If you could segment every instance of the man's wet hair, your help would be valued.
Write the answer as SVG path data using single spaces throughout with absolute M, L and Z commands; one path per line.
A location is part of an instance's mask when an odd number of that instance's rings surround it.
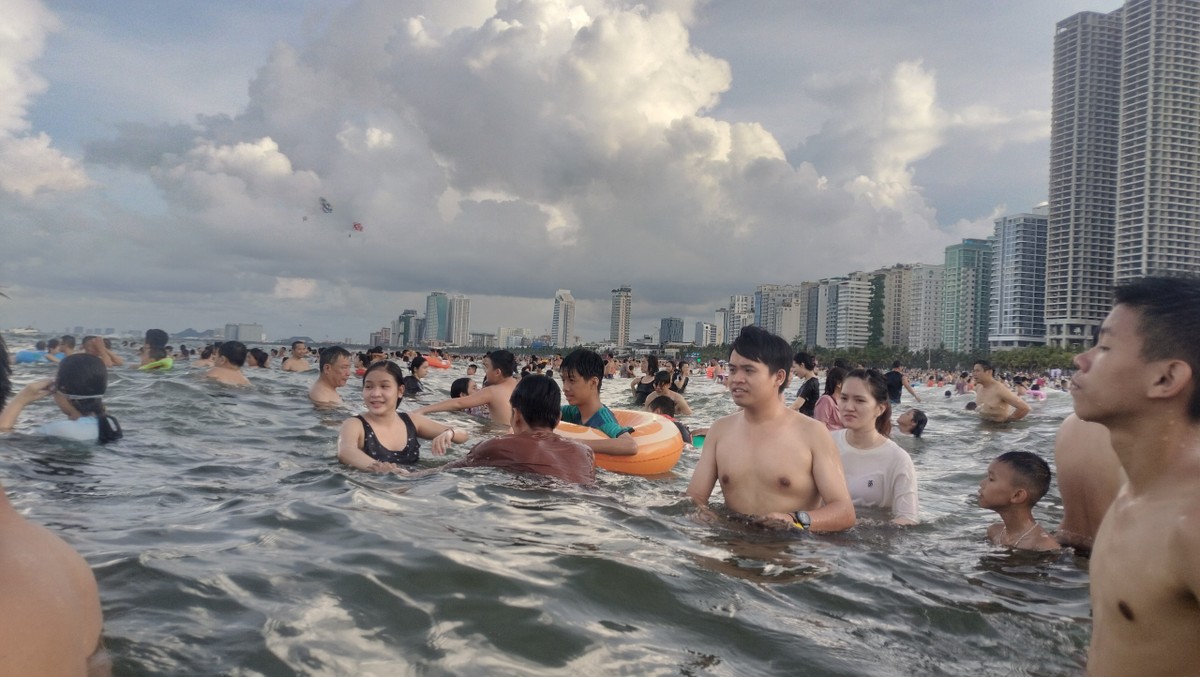
M 650 402 L 649 411 L 672 417 L 674 417 L 676 412 L 676 407 L 675 403 L 671 398 L 664 396 L 659 396 Z
M 591 378 L 597 378 L 597 391 L 598 393 L 604 380 L 605 365 L 602 357 L 594 351 L 584 348 L 580 348 L 569 353 L 562 361 L 559 368 L 560 375 L 564 375 L 569 372 L 586 381 Z
M 1193 421 L 1200 421 L 1200 341 L 1196 340 L 1200 333 L 1200 277 L 1192 275 L 1146 277 L 1120 285 L 1114 291 L 1115 305 L 1127 305 L 1141 314 L 1138 331 L 1143 340 L 1141 356 L 1148 361 L 1176 359 L 1186 362 L 1191 369 L 1192 390 L 1188 405 L 1188 416 Z
M 510 377 L 515 373 L 516 367 L 516 360 L 514 355 L 510 351 L 501 349 L 486 353 L 485 356 L 491 363 L 493 368 L 500 370 L 503 376 Z
M 778 388 L 781 394 L 788 384 L 792 359 L 791 347 L 786 340 L 766 330 L 754 325 L 749 325 L 743 328 L 731 347 L 731 353 L 735 351 L 744 358 L 765 364 L 772 376 L 781 369 L 785 375 L 783 382 Z
M 981 367 L 985 371 L 994 373 L 994 367 L 990 361 L 985 359 L 980 358 L 973 361 L 973 366 L 977 365 Z
M 334 364 L 339 357 L 345 357 L 348 359 L 351 357 L 350 352 L 343 347 L 335 345 L 326 347 L 321 350 L 319 358 L 319 370 L 323 372 L 325 366 Z
M 1031 452 L 1019 451 L 1011 451 L 1000 455 L 994 460 L 1007 464 L 1012 468 L 1017 486 L 1026 489 L 1030 496 L 1029 506 L 1035 505 L 1048 491 L 1051 479 L 1051 470 L 1046 461 Z
M 849 362 L 846 358 L 840 357 L 834 359 L 833 366 L 836 367 L 841 368 L 848 371 L 850 368 Z
M 248 351 L 245 345 L 239 341 L 226 341 L 219 347 L 218 354 L 237 367 L 243 367 L 246 361 Z
M 51 338 L 47 343 L 47 350 L 52 352 L 60 346 L 60 341 L 56 338 Z
M 912 418 L 914 426 L 912 433 L 914 437 L 920 437 L 927 426 L 928 420 L 926 413 L 919 409 L 912 409 Z
M 804 366 L 807 370 L 812 371 L 815 369 L 816 362 L 814 357 L 809 353 L 801 351 L 796 353 L 793 358 L 793 363 Z
M 76 346 L 76 338 L 72 335 L 63 335 L 60 339 L 60 346 L 65 346 L 74 349 Z
M 662 385 L 669 385 L 672 380 L 672 376 L 670 372 L 666 370 L 660 370 L 655 374 L 653 384 L 656 387 Z
M 144 343 L 152 347 L 156 346 L 161 347 L 166 346 L 169 339 L 169 336 L 167 332 L 161 329 L 150 329 L 145 332 Z
M 561 391 L 557 383 L 552 378 L 535 374 L 521 379 L 513 390 L 509 401 L 514 410 L 519 411 L 522 417 L 529 426 L 536 428 L 554 428 L 559 422 L 561 415 Z
M 300 340 L 296 340 L 298 341 L 293 341 L 291 345 L 291 349 L 294 350 L 299 346 L 301 346 L 305 345 L 305 342 Z

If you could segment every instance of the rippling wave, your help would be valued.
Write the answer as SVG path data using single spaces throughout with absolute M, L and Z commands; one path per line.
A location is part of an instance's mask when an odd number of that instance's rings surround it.
M 185 367 L 166 374 L 115 370 L 106 400 L 126 431 L 126 439 L 102 448 L 17 433 L 0 438 L 0 476 L 18 510 L 57 531 L 89 560 L 98 578 L 116 674 L 345 675 L 595 674 L 754 675 L 1070 674 L 1079 670 L 1090 634 L 1086 559 L 1011 553 L 985 543 L 984 529 L 996 516 L 975 506 L 975 490 L 989 460 L 1006 450 L 1025 449 L 1051 458 L 1054 432 L 1070 409 L 1070 396 L 1052 392 L 1026 420 L 1005 428 L 983 426 L 961 407 L 967 400 L 921 389 L 931 421 L 924 439 L 900 438 L 913 456 L 920 482 L 923 525 L 902 530 L 886 525 L 887 515 L 860 511 L 861 525 L 844 534 L 802 538 L 693 521 L 685 490 L 698 454 L 688 451 L 671 477 L 650 479 L 601 472 L 597 487 L 578 488 L 490 469 L 461 469 L 416 480 L 351 471 L 335 461 L 337 425 L 361 407 L 354 380 L 343 391 L 347 410 L 318 413 L 305 398 L 313 374 L 248 370 L 254 388 L 242 390 L 207 383 Z M 694 376 L 687 394 L 696 415 L 683 420 L 700 426 L 735 409 L 721 386 Z M 495 430 L 463 414 L 437 415 L 471 431 L 472 441 L 450 452 L 458 455 Z M 445 395 L 462 368 L 431 372 L 425 402 Z M 1057 525 L 1062 511 L 1055 485 L 1034 514 L 1048 527 Z M 630 405 L 624 381 L 605 381 L 602 399 L 611 406 Z M 45 400 L 23 413 L 21 429 L 59 415 Z M 18 385 L 51 372 L 18 366 Z

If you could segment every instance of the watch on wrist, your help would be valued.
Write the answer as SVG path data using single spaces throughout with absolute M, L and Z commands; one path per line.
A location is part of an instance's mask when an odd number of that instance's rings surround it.
M 793 526 L 802 530 L 808 530 L 811 526 L 811 519 L 808 512 L 802 511 L 792 512 Z

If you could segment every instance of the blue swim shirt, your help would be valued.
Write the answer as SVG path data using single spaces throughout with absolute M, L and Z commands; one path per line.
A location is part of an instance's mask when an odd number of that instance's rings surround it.
M 611 438 L 615 438 L 626 432 L 632 432 L 633 428 L 620 425 L 611 410 L 602 405 L 598 412 L 586 422 L 582 421 L 579 408 L 574 405 L 565 405 L 560 408 L 562 421 L 575 424 L 579 424 L 599 430 Z

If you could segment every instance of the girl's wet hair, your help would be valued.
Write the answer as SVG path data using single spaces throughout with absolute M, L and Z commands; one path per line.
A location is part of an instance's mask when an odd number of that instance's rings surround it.
M 452 382 L 450 390 L 450 395 L 452 399 L 464 396 L 468 393 L 469 385 L 472 380 L 468 377 L 461 377 Z
M 424 356 L 419 355 L 414 357 L 410 364 L 410 370 L 411 374 L 415 377 L 418 369 L 428 361 Z
M 828 395 L 833 396 L 838 387 L 840 387 L 846 376 L 846 369 L 839 367 L 832 367 L 827 372 L 824 387 L 824 395 Z
M 878 404 L 884 404 L 884 411 L 875 419 L 875 427 L 878 432 L 886 437 L 891 431 L 891 408 L 888 396 L 886 379 L 882 373 L 874 369 L 855 369 L 845 376 L 847 380 L 853 378 L 863 381 L 867 388 L 870 395 Z
M 368 366 L 362 377 L 364 386 L 368 375 L 375 371 L 383 370 L 388 372 L 394 379 L 397 385 L 399 395 L 396 402 L 396 408 L 398 408 L 403 399 L 404 389 L 404 375 L 401 367 L 395 363 L 388 360 L 378 360 Z
M 82 416 L 95 416 L 99 424 L 99 442 L 103 444 L 122 438 L 123 433 L 119 424 L 115 418 L 107 414 L 102 397 L 107 388 L 107 369 L 100 358 L 86 353 L 77 353 L 66 357 L 60 362 L 55 381 L 55 390 L 67 398 Z

